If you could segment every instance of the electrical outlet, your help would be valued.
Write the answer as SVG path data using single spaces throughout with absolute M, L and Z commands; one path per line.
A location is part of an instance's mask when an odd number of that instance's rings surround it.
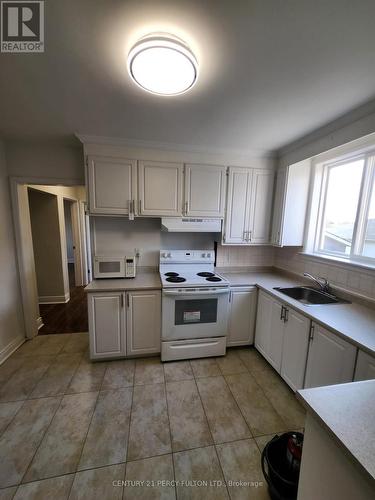
M 141 249 L 139 248 L 135 248 L 134 250 L 135 256 L 136 258 L 140 258 L 141 254 Z

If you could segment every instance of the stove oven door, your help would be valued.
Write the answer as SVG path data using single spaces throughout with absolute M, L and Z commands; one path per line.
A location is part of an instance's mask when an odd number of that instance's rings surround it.
M 204 289 L 169 289 L 163 290 L 162 307 L 162 340 L 176 340 L 195 339 L 226 336 L 227 332 L 229 308 L 229 288 L 224 288 L 215 287 Z

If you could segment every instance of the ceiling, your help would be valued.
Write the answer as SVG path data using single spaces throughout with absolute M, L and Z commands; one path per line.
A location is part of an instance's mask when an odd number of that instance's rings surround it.
M 375 97 L 375 31 L 372 26 L 375 15 L 375 0 L 177 0 L 65 0 L 45 2 L 46 50 L 44 54 L 0 54 L 0 136 L 6 139 L 66 139 L 76 133 L 175 144 L 209 150 L 224 149 L 259 152 L 272 152 Z M 200 77 L 196 86 L 188 93 L 173 97 L 162 97 L 145 93 L 130 80 L 126 68 L 126 55 L 130 47 L 141 35 L 156 31 L 171 32 L 187 41 L 197 55 L 200 65 Z

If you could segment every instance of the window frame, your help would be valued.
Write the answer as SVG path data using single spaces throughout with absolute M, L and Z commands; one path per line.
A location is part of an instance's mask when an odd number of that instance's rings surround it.
M 375 258 L 371 257 L 367 257 L 360 254 L 363 249 L 371 198 L 375 189 L 375 147 L 363 152 L 356 150 L 352 151 L 351 153 L 329 159 L 314 162 L 315 174 L 315 189 L 318 190 L 318 207 L 315 213 L 315 217 L 310 217 L 310 229 L 315 222 L 315 230 L 311 247 L 313 255 L 319 257 L 335 259 L 342 262 L 355 263 L 364 265 L 375 266 Z M 325 225 L 324 222 L 327 199 L 328 184 L 330 171 L 334 168 L 362 159 L 364 161 L 353 232 L 352 245 L 348 254 L 321 249 L 322 238 Z M 305 249 L 308 246 L 306 241 Z M 311 210 L 313 213 L 313 206 Z

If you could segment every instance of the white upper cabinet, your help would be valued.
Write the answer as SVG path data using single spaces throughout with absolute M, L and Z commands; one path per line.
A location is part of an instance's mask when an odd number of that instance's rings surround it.
M 278 170 L 277 175 L 272 225 L 272 244 L 275 246 L 303 246 L 305 222 L 307 210 L 311 164 L 309 159 Z
M 375 357 L 363 351 L 359 350 L 358 353 L 357 361 L 354 378 L 354 381 L 366 380 L 375 379 Z
M 136 161 L 109 157 L 93 156 L 88 156 L 87 179 L 89 199 L 89 211 L 91 214 L 114 215 L 129 215 L 133 210 L 135 204 L 137 179 Z
M 305 387 L 306 388 L 350 382 L 353 380 L 354 370 L 357 348 L 332 332 L 313 322 L 313 327 L 310 344 L 306 370 Z
M 270 229 L 272 204 L 274 181 L 274 172 L 269 170 L 257 169 L 253 171 L 252 191 L 250 211 L 249 230 L 248 240 L 252 244 L 266 244 L 270 242 Z
M 236 287 L 231 289 L 230 294 L 230 310 L 228 330 L 227 345 L 228 346 L 248 345 L 253 343 L 254 339 L 254 333 L 256 313 L 257 293 L 257 287 Z
M 224 215 L 225 197 L 226 177 L 226 168 L 221 166 L 195 165 L 186 164 L 185 169 L 185 196 L 184 215 L 191 217 L 211 217 L 222 218 Z
M 227 206 L 225 221 L 225 229 L 223 237 L 223 244 L 254 245 L 266 244 L 270 242 L 270 228 L 274 178 L 274 174 L 273 170 L 229 167 L 229 172 Z
M 182 197 L 183 175 L 183 164 L 177 163 L 150 161 L 140 161 L 138 165 L 138 188 L 139 200 L 138 215 L 145 216 L 182 216 Z

